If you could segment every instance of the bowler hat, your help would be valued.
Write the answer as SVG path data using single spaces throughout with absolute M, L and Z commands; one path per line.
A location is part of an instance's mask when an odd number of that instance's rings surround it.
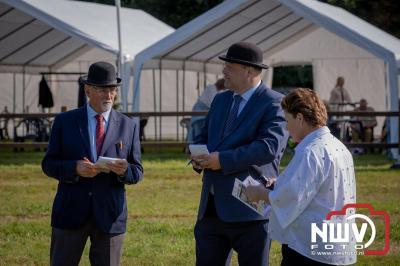
M 123 83 L 121 83 L 121 78 L 117 78 L 115 67 L 111 64 L 107 62 L 97 62 L 92 64 L 89 68 L 89 70 L 88 75 L 83 76 L 81 77 L 81 81 L 85 84 L 101 87 L 118 86 L 119 86 Z
M 261 49 L 253 43 L 245 42 L 240 42 L 234 44 L 230 46 L 226 54 L 227 55 L 219 56 L 219 59 L 229 62 L 234 63 L 251 66 L 257 68 L 262 68 L 266 69 L 269 67 L 261 62 L 263 62 L 263 53 Z

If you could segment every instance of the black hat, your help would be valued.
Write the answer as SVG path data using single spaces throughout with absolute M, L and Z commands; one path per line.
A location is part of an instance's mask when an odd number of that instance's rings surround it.
M 123 83 L 121 83 L 121 78 L 117 78 L 115 67 L 111 64 L 107 62 L 97 62 L 92 64 L 89 68 L 89 70 L 88 75 L 82 76 L 81 79 L 84 84 L 86 84 L 101 87 L 115 86 L 119 86 Z
M 224 61 L 246 65 L 258 68 L 262 68 L 266 69 L 269 67 L 261 62 L 263 62 L 263 53 L 261 49 L 253 43 L 244 42 L 240 42 L 234 44 L 230 46 L 225 56 L 219 56 L 219 60 L 220 59 Z

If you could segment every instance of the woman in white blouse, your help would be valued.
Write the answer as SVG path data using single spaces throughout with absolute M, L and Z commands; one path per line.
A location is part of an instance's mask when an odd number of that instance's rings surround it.
M 296 89 L 288 94 L 281 103 L 287 122 L 287 129 L 297 145 L 294 156 L 282 174 L 276 179 L 275 188 L 271 191 L 261 185 L 247 187 L 245 193 L 250 200 L 256 202 L 262 199 L 271 205 L 269 228 L 270 238 L 282 243 L 282 265 L 348 265 L 356 262 L 356 257 L 354 237 L 350 232 L 349 243 L 322 243 L 322 239 L 317 236 L 315 242 L 311 242 L 311 224 L 316 223 L 321 230 L 323 221 L 329 212 L 342 209 L 344 205 L 356 202 L 356 187 L 353 160 L 351 154 L 345 146 L 331 134 L 326 126 L 327 118 L 326 109 L 322 101 L 313 91 L 306 89 Z M 347 217 L 337 216 L 333 220 L 343 222 Z M 349 209 L 345 216 L 354 213 L 354 209 Z M 326 244 L 333 244 L 327 248 Z

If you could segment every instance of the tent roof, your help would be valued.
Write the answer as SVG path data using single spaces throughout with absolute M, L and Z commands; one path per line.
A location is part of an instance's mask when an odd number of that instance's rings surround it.
M 233 43 L 239 41 L 247 41 L 256 43 L 267 55 L 300 38 L 319 27 L 323 27 L 332 32 L 365 49 L 381 58 L 389 53 L 393 54 L 400 67 L 400 40 L 351 14 L 343 9 L 313 0 L 300 0 L 296 1 L 288 0 L 228 0 L 186 24 L 168 36 L 138 54 L 135 59 L 136 64 L 145 63 L 144 68 L 154 66 L 161 58 L 166 68 L 181 68 L 185 60 L 185 69 L 202 70 L 205 64 L 220 63 L 217 56 L 225 53 L 227 48 Z
M 18 72 L 18 66 L 24 66 L 28 68 L 40 68 L 57 67 L 73 59 L 94 46 L 116 54 L 118 53 L 118 44 L 116 14 L 116 8 L 112 6 L 75 1 L 57 0 L 0 0 L 0 63 L 2 71 L 13 69 Z M 139 51 L 174 31 L 174 29 L 141 10 L 121 8 L 122 48 L 124 55 L 133 58 Z

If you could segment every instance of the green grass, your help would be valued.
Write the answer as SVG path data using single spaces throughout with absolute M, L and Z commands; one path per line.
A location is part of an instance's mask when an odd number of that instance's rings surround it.
M 194 173 L 190 167 L 186 167 L 187 157 L 178 150 L 170 149 L 165 152 L 154 150 L 143 155 L 145 174 L 143 182 L 127 188 L 129 215 L 128 226 L 121 265 L 194 265 L 194 246 L 193 227 L 195 222 L 201 186 L 201 176 Z M 40 164 L 43 153 L 29 151 L 16 153 L 7 151 L 0 151 L 0 265 L 47 265 L 49 260 L 50 224 L 50 211 L 57 184 L 56 180 L 47 177 L 41 172 Z M 381 257 L 368 257 L 360 256 L 357 265 L 398 265 L 400 261 L 400 184 L 400 170 L 388 170 L 392 162 L 380 155 L 356 156 L 357 196 L 358 202 L 371 203 L 376 209 L 388 211 L 391 219 L 391 249 L 388 255 Z M 280 244 L 273 242 L 270 255 L 271 265 L 280 265 Z M 87 246 L 80 265 L 89 265 Z M 383 242 L 383 235 L 377 235 L 378 244 Z M 283 165 L 287 164 L 289 157 L 285 156 Z M 235 255 L 231 265 L 237 265 Z M 378 224 L 378 231 L 383 226 Z

